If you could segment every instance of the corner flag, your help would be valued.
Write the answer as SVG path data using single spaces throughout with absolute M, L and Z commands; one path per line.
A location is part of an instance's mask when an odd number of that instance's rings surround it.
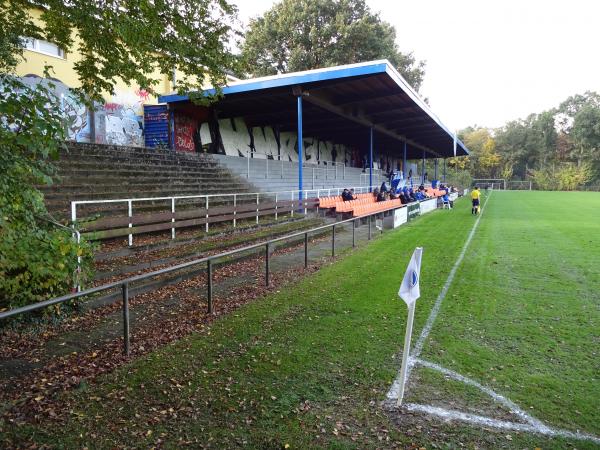
M 413 253 L 399 290 L 398 295 L 404 300 L 408 307 L 407 323 L 405 333 L 405 339 L 400 376 L 400 383 L 397 401 L 397 405 L 400 406 L 403 399 L 408 368 L 408 362 L 414 315 L 416 301 L 420 296 L 420 274 L 421 260 L 423 248 L 418 246 Z
M 398 294 L 405 302 L 410 307 L 420 296 L 420 282 L 419 284 L 422 252 L 422 247 L 417 247 L 414 252 L 408 266 L 399 290 Z

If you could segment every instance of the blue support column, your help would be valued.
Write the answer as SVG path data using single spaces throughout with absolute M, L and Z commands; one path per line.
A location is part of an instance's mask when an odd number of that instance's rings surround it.
M 174 112 L 172 109 L 169 113 L 169 142 L 169 146 L 172 151 L 175 151 L 175 127 Z
M 407 170 L 407 144 L 408 143 L 404 142 L 403 149 L 403 159 L 402 168 L 403 174 L 403 178 L 406 182 L 408 173 Z
M 302 119 L 303 115 L 302 106 L 302 95 L 297 96 L 297 122 L 298 144 L 298 157 L 299 161 L 298 178 L 299 200 L 302 200 L 303 196 L 302 194 L 303 186 L 303 126 Z
M 370 127 L 370 139 L 369 160 L 369 190 L 371 193 L 373 182 L 372 178 L 373 166 L 373 138 L 374 140 L 373 133 L 373 129 L 374 128 Z
M 424 184 L 425 182 L 425 158 L 426 154 L 424 150 L 423 149 L 422 164 L 422 169 L 421 180 L 421 184 Z
M 437 180 L 438 180 L 438 161 L 437 157 L 434 161 L 434 179 Z
M 443 180 L 445 184 L 446 181 L 446 158 L 444 158 L 443 163 Z

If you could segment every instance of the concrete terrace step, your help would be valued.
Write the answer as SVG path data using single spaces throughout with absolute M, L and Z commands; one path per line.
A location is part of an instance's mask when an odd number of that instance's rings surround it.
M 215 172 L 175 171 L 171 170 L 160 171 L 148 170 L 130 170 L 122 169 L 117 166 L 112 169 L 99 169 L 85 170 L 76 169 L 68 170 L 66 169 L 59 172 L 57 176 L 63 180 L 67 178 L 86 178 L 90 176 L 113 178 L 117 177 L 122 178 L 128 178 L 133 179 L 139 177 L 146 177 L 158 175 L 164 177 L 168 177 L 174 179 L 184 178 L 202 177 L 218 179 L 226 177 L 231 179 L 232 176 L 223 171 Z
M 156 171 L 162 171 L 166 170 L 177 171 L 194 171 L 198 172 L 207 171 L 226 171 L 227 169 L 217 165 L 210 165 L 206 164 L 200 165 L 193 165 L 161 164 L 156 164 L 151 161 L 147 161 L 136 163 L 120 162 L 109 159 L 102 161 L 64 161 L 56 166 L 59 171 L 64 168 L 71 169 L 89 169 L 106 168 L 107 164 L 116 167 L 132 170 L 148 169 L 151 168 Z
M 48 202 L 64 201 L 68 202 L 76 200 L 100 200 L 115 199 L 138 198 L 161 197 L 179 196 L 188 195 L 208 195 L 225 193 L 224 189 L 216 187 L 209 188 L 208 187 L 201 189 L 172 189 L 166 190 L 162 189 L 138 191 L 131 191 L 127 190 L 107 192 L 97 192 L 66 193 L 64 192 L 48 193 L 44 195 Z M 227 190 L 228 192 L 235 193 L 241 192 L 239 188 Z
M 38 189 L 47 194 L 60 193 L 83 193 L 100 192 L 109 193 L 126 190 L 131 192 L 146 191 L 171 191 L 184 189 L 197 190 L 207 189 L 213 187 L 225 187 L 242 191 L 247 189 L 247 184 L 240 182 L 225 180 L 222 181 L 213 179 L 193 181 L 165 180 L 158 179 L 156 180 L 149 179 L 142 182 L 137 180 L 107 179 L 100 179 L 95 181 L 103 181 L 107 184 L 102 184 L 94 183 L 93 177 L 88 178 L 81 178 L 79 182 L 70 182 L 76 180 L 69 180 L 69 184 L 62 183 L 49 186 L 42 186 Z
M 214 161 L 206 159 L 187 161 L 189 160 L 170 159 L 149 157 L 139 158 L 132 158 L 120 156 L 98 155 L 87 156 L 85 155 L 79 156 L 77 159 L 73 156 L 64 156 L 55 163 L 59 166 L 64 165 L 89 164 L 103 164 L 108 161 L 114 164 L 147 165 L 164 166 L 199 168 L 215 168 L 219 166 Z
M 88 151 L 82 151 L 72 146 L 68 152 L 61 153 L 61 160 L 91 159 L 92 160 L 108 158 L 118 160 L 147 161 L 167 161 L 172 163 L 199 164 L 214 164 L 215 161 L 208 155 L 204 154 L 189 154 L 154 150 L 142 151 L 142 149 L 136 151 L 108 150 L 104 148 L 98 148 Z

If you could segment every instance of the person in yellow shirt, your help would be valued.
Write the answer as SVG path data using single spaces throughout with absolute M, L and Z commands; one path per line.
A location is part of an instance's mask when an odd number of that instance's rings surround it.
M 481 188 L 477 187 L 476 188 L 472 190 L 471 194 L 472 202 L 472 214 L 479 214 L 480 210 L 480 198 L 481 196 L 480 189 Z

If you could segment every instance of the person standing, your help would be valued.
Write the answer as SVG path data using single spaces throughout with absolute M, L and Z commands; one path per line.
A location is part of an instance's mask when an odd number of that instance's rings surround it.
M 478 186 L 473 189 L 471 193 L 472 203 L 472 214 L 479 214 L 480 210 L 480 198 L 481 196 L 480 189 Z

